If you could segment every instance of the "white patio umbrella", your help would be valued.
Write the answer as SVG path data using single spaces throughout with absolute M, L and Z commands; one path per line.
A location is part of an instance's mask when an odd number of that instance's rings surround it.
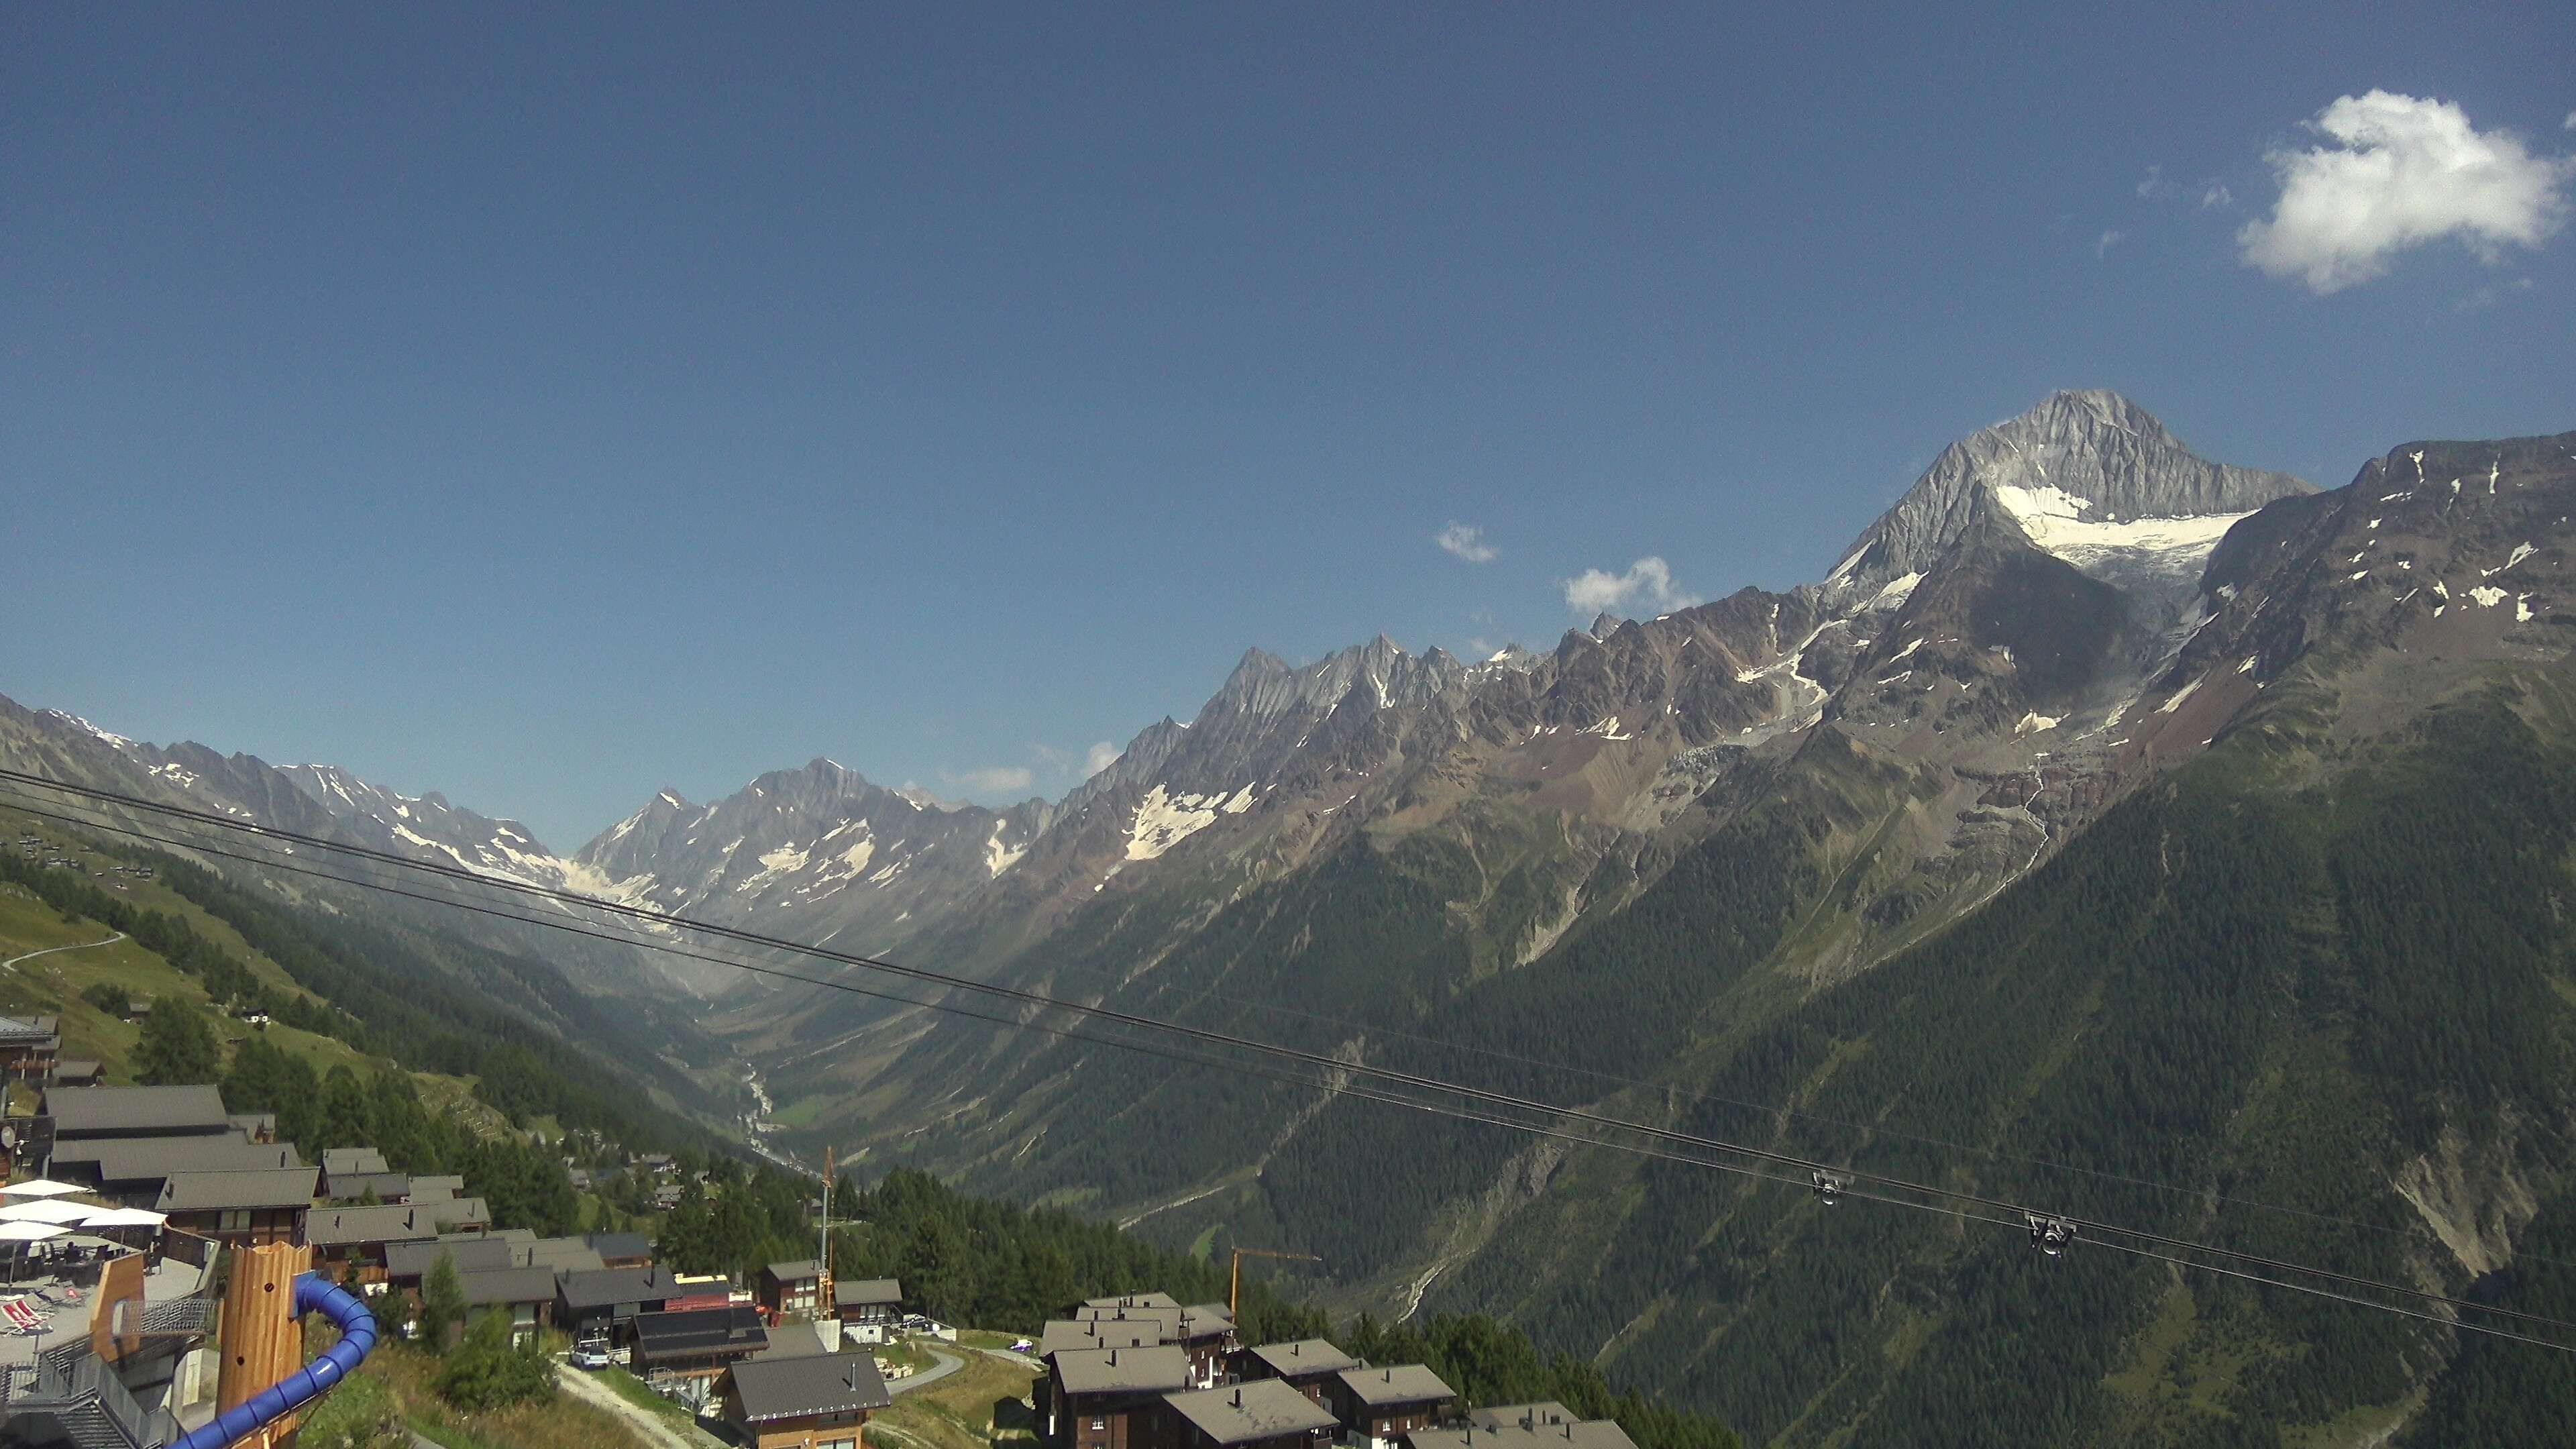
M 0 1242 L 13 1242 L 22 1243 L 40 1241 L 64 1235 L 70 1232 L 69 1228 L 56 1224 L 16 1221 L 0 1224 Z
M 14 1184 L 0 1185 L 0 1196 L 28 1198 L 59 1196 L 84 1191 L 81 1187 L 48 1179 L 40 1178 Z
M 84 1223 L 94 1216 L 109 1210 L 96 1205 L 76 1203 L 60 1199 L 47 1199 L 0 1207 L 0 1222 L 22 1222 L 64 1224 Z
M 80 1224 L 87 1229 L 134 1227 L 160 1228 L 166 1224 L 166 1215 L 146 1209 L 132 1208 L 101 1209 Z

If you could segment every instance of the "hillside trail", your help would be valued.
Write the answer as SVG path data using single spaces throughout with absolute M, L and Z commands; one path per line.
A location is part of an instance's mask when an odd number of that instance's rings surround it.
M 42 956 L 60 952 L 89 949 L 110 945 L 128 939 L 125 933 L 117 932 L 98 942 L 76 943 L 29 952 L 0 962 L 0 970 L 14 969 L 19 963 Z

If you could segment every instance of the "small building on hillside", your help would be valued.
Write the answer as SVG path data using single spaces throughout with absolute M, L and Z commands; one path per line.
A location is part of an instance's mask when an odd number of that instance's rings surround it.
M 463 1272 L 459 1275 L 469 1313 L 500 1311 L 510 1314 L 513 1343 L 524 1345 L 551 1321 L 556 1294 L 555 1274 L 544 1268 L 505 1267 Z
M 709 1381 L 767 1346 L 767 1330 L 757 1309 L 747 1304 L 720 1308 L 638 1313 L 633 1320 L 633 1368 L 640 1377 Z
M 725 1420 L 742 1443 L 755 1449 L 863 1449 L 864 1425 L 872 1414 L 891 1405 L 891 1397 L 873 1356 L 865 1353 L 831 1353 L 782 1358 L 758 1358 L 736 1363 L 721 1380 L 719 1390 Z
M 611 1269 L 648 1267 L 653 1263 L 654 1253 L 652 1241 L 641 1233 L 595 1233 L 587 1236 L 586 1241 L 600 1256 L 604 1266 Z
M 57 1060 L 52 1080 L 53 1084 L 66 1087 L 83 1087 L 97 1084 L 103 1067 L 99 1060 L 62 1058 Z
M 503 1240 L 488 1238 L 392 1243 L 384 1248 L 383 1279 L 393 1288 L 418 1292 L 424 1287 L 427 1276 L 441 1259 L 449 1260 L 459 1274 L 507 1269 L 514 1266 L 511 1245 Z
M 669 1312 L 754 1305 L 753 1296 L 748 1292 L 734 1289 L 728 1277 L 713 1274 L 695 1275 L 681 1273 L 673 1275 L 671 1296 L 666 1306 Z
M 166 1226 L 237 1246 L 300 1241 L 307 1214 L 313 1205 L 316 1170 L 310 1167 L 182 1172 L 169 1174 L 150 1210 L 165 1214 Z
M 427 1203 L 315 1208 L 306 1219 L 304 1240 L 313 1250 L 315 1267 L 338 1282 L 354 1268 L 361 1283 L 383 1280 L 388 1250 L 392 1244 L 427 1242 L 448 1234 L 489 1229 L 491 1217 L 482 1198 L 459 1198 Z
M 1450 1418 L 1456 1404 L 1457 1393 L 1427 1367 L 1417 1364 L 1344 1370 L 1327 1383 L 1327 1405 L 1339 1421 L 1341 1442 L 1351 1449 L 1397 1449 L 1406 1435 L 1442 1424 Z
M 792 1316 L 811 1318 L 817 1315 L 821 1307 L 822 1267 L 816 1260 L 794 1260 L 767 1264 L 758 1277 L 756 1300 L 773 1321 Z
M 1637 1449 L 1633 1441 L 1614 1420 L 1581 1420 L 1562 1404 L 1551 1400 L 1482 1408 L 1469 1411 L 1463 1427 L 1421 1429 L 1405 1436 L 1410 1449 Z
M 558 1277 L 556 1324 L 578 1338 L 602 1336 L 622 1340 L 630 1336 L 634 1321 L 640 1314 L 665 1312 L 674 1291 L 673 1275 L 661 1268 L 608 1268 L 599 1270 L 565 1272 Z
M 80 1183 L 126 1207 L 156 1209 L 165 1181 L 176 1172 L 314 1170 L 304 1164 L 291 1144 L 258 1145 L 228 1133 L 146 1138 L 111 1137 L 56 1144 L 49 1173 L 65 1181 Z
M 1361 1367 L 1358 1361 L 1327 1341 L 1316 1339 L 1262 1345 L 1240 1351 L 1235 1356 L 1235 1372 L 1240 1380 L 1277 1379 L 1287 1383 L 1319 1407 L 1327 1404 L 1327 1387 L 1337 1374 Z
M 1208 1304 L 1184 1307 L 1173 1340 L 1182 1347 L 1192 1362 L 1194 1388 L 1215 1387 L 1227 1377 L 1233 1354 L 1239 1347 L 1235 1324 L 1223 1304 Z
M 57 1018 L 50 1015 L 0 1016 L 0 1075 L 12 1081 L 40 1083 L 56 1080 L 61 1042 Z
M 54 1118 L 57 1143 L 108 1138 L 143 1138 L 230 1134 L 236 1131 L 214 1086 L 123 1086 L 119 1087 L 58 1087 L 44 1091 L 42 1114 Z
M 574 1237 L 536 1238 L 514 1246 L 515 1266 L 544 1268 L 558 1275 L 575 1272 L 599 1271 L 605 1268 L 604 1260 L 582 1239 Z
M 1159 1292 L 1146 1292 L 1088 1299 L 1075 1306 L 1072 1317 L 1099 1316 L 1122 1310 L 1180 1309 L 1182 1305 L 1170 1295 Z M 1093 1310 L 1089 1314 L 1082 1310 Z
M 1165 1449 L 1317 1449 L 1339 1429 L 1339 1420 L 1282 1379 L 1257 1379 L 1229 1386 L 1166 1395 L 1163 1403 L 1168 1425 Z
M 875 1344 L 886 1342 L 901 1316 L 901 1286 L 896 1279 L 864 1279 L 860 1280 L 835 1280 L 833 1287 L 835 1313 L 844 1326 L 844 1331 L 858 1343 Z
M 1163 1396 L 1189 1389 L 1189 1359 L 1177 1346 L 1062 1351 L 1051 1356 L 1043 1432 L 1063 1449 L 1159 1449 Z
M 392 1170 L 378 1149 L 368 1148 L 325 1148 L 322 1152 L 322 1195 L 331 1201 L 356 1202 L 371 1196 L 379 1203 L 399 1203 L 410 1195 L 410 1176 Z
M 1158 1326 L 1151 1322 L 1104 1322 L 1096 1320 L 1049 1320 L 1043 1327 L 1038 1342 L 1038 1356 L 1044 1358 L 1060 1352 L 1076 1352 L 1112 1348 L 1136 1348 L 1161 1346 L 1168 1341 Z

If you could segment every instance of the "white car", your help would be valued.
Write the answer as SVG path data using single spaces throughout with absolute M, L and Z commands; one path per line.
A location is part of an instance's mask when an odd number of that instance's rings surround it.
M 575 1367 L 587 1370 L 602 1370 L 608 1368 L 613 1361 L 606 1346 L 594 1343 L 577 1345 L 571 1351 L 570 1360 Z

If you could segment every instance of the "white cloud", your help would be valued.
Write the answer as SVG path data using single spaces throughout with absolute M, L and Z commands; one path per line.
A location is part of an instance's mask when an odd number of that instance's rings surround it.
M 1433 540 L 1441 549 L 1466 562 L 1479 564 L 1490 562 L 1499 557 L 1499 550 L 1484 542 L 1480 527 L 1452 521 L 1435 535 Z
M 2576 170 L 2576 160 L 2535 155 L 2510 131 L 2477 131 L 2457 104 L 2375 90 L 2335 100 L 2308 125 L 2330 144 L 2268 153 L 2283 190 L 2269 218 L 2248 223 L 2237 235 L 2243 261 L 2277 278 L 2294 279 L 2319 296 L 2380 277 L 2400 251 L 2446 239 L 2459 239 L 2484 261 L 2495 262 L 2505 245 L 2537 246 L 2564 224 L 2569 208 L 2561 187 Z
M 2183 194 L 2183 188 L 2177 183 L 2164 179 L 2161 164 L 2152 164 L 2147 167 L 2145 178 L 2135 188 L 2136 194 L 2141 200 L 2156 201 L 2171 200 Z
M 2098 236 L 2096 248 L 2097 260 L 2107 256 L 2109 250 L 2126 239 L 2126 233 L 2115 229 L 2106 229 Z
M 2576 111 L 2571 111 L 2563 123 L 2562 129 L 2576 131 Z
M 2199 204 L 2201 210 L 2222 209 L 2232 206 L 2235 200 L 2229 188 L 2222 182 L 2213 180 L 2205 183 Z
M 1624 574 L 1613 574 L 1594 568 L 1563 582 L 1564 599 L 1569 610 L 1581 618 L 1620 610 L 1632 600 L 1641 600 L 1663 613 L 1694 606 L 1701 601 L 1682 592 L 1675 583 L 1669 565 L 1659 557 L 1650 556 L 1638 559 Z
M 987 793 L 1000 793 L 1028 789 L 1034 782 L 1034 773 L 1030 768 L 1019 766 L 989 766 L 957 772 L 940 771 L 940 779 L 949 785 Z
M 1091 745 L 1087 752 L 1083 771 L 1085 780 L 1096 775 L 1116 762 L 1124 752 L 1107 739 Z

